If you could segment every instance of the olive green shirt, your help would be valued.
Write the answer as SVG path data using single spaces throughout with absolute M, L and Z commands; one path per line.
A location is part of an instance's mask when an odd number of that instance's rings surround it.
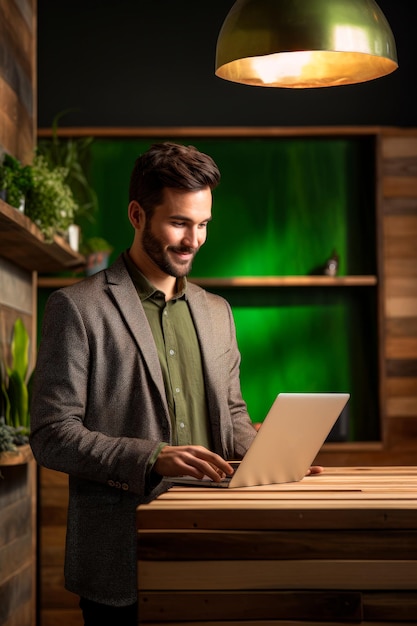
M 187 301 L 187 278 L 178 279 L 177 284 L 178 291 L 172 300 L 165 301 L 165 294 L 154 287 L 139 270 L 126 252 L 124 256 L 127 267 L 140 299 L 149 323 L 157 349 L 163 377 L 172 428 L 172 445 L 201 445 L 212 450 L 212 440 L 207 408 L 203 369 L 199 344 L 194 325 Z

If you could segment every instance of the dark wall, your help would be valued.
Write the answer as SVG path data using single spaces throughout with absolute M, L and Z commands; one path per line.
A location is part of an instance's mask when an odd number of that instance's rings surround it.
M 296 90 L 253 87 L 229 83 L 214 76 L 215 47 L 218 31 L 234 0 L 58 0 L 38 0 L 38 127 L 48 127 L 57 113 L 67 109 L 77 109 L 62 119 L 61 126 L 256 126 L 367 125 L 417 126 L 417 99 L 414 86 L 417 57 L 415 26 L 417 22 L 417 3 L 406 0 L 379 0 L 379 4 L 390 24 L 396 39 L 400 68 L 389 76 L 363 84 L 331 88 Z

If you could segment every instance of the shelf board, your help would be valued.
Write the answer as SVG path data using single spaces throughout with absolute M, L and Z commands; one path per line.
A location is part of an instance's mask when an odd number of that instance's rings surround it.
M 221 278 L 213 277 L 190 277 L 190 281 L 203 287 L 224 288 L 293 287 L 335 287 L 358 286 L 373 286 L 377 284 L 377 277 L 372 275 L 362 276 L 354 276 L 342 276 L 338 277 L 320 276 L 286 276 L 240 277 Z M 38 276 L 38 287 L 57 288 L 67 286 L 78 282 L 85 277 L 80 277 Z
M 25 444 L 17 447 L 15 451 L 4 451 L 0 452 L 0 467 L 3 466 L 21 465 L 27 463 L 33 459 L 33 455 L 29 444 Z
M 327 276 L 249 276 L 220 278 L 190 277 L 190 282 L 194 282 L 204 287 L 229 287 L 233 288 L 240 287 L 320 287 L 371 286 L 377 284 L 377 277 L 372 275 L 364 276 L 339 276 L 335 277 Z
M 17 209 L 0 200 L 0 256 L 6 258 L 25 270 L 36 271 L 42 273 L 55 272 L 70 268 L 78 268 L 85 265 L 85 258 L 73 250 L 62 237 L 54 236 L 53 242 L 49 243 L 45 241 L 44 235 L 30 219 Z

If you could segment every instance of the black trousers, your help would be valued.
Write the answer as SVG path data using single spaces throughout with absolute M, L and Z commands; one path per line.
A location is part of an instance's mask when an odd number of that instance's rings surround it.
M 104 624 L 114 624 L 114 626 L 137 626 L 138 622 L 138 602 L 132 605 L 119 607 L 112 606 L 98 603 L 81 597 L 79 605 L 82 611 L 84 622 L 84 626 L 101 626 Z

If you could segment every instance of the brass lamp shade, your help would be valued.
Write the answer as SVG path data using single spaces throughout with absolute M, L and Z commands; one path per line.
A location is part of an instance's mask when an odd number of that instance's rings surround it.
M 334 86 L 365 82 L 392 73 L 398 66 L 395 40 L 386 18 L 374 0 L 237 0 L 227 15 L 219 34 L 216 51 L 216 76 L 230 81 L 250 85 L 272 87 L 305 88 Z

